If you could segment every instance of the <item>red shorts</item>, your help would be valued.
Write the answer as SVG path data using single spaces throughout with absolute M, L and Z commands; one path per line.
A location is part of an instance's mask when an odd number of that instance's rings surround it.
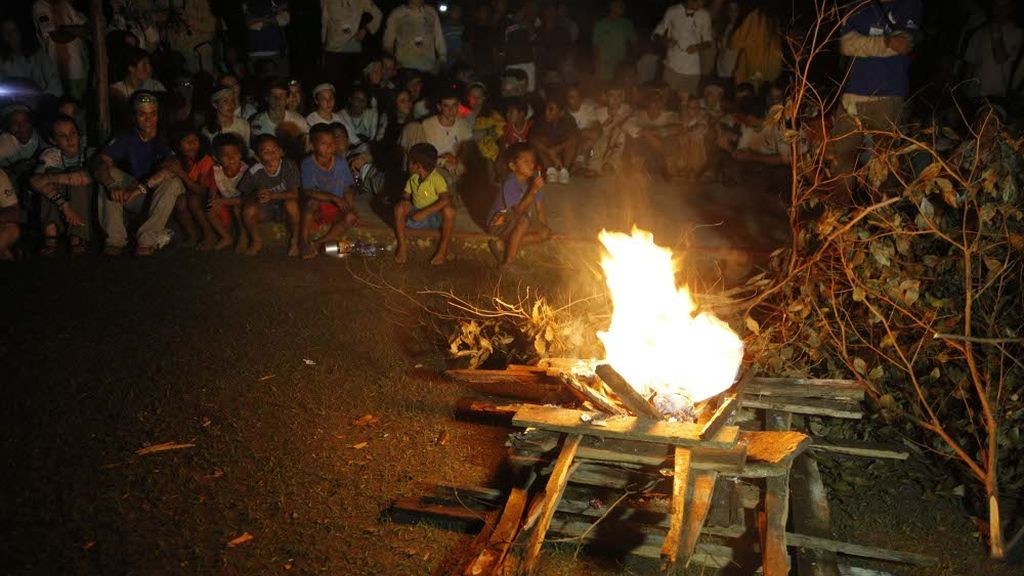
M 342 218 L 343 214 L 340 208 L 335 204 L 328 202 L 320 202 L 314 220 L 319 225 L 332 225 L 339 221 Z
M 223 205 L 219 207 L 219 208 L 216 214 L 217 219 L 226 227 L 228 227 L 231 225 L 233 217 L 233 212 L 232 208 L 228 206 Z

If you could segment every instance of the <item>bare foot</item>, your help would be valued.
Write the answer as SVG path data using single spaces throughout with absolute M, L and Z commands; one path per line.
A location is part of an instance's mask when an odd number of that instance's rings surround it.
M 293 241 L 290 245 L 287 254 L 288 257 L 299 257 L 300 253 L 299 245 L 297 241 Z
M 261 251 L 262 247 L 262 239 L 253 239 L 245 253 L 248 256 L 256 256 Z
M 306 260 L 316 258 L 317 254 L 316 248 L 312 244 L 308 242 L 302 246 L 301 253 L 301 257 Z
M 232 238 L 223 238 L 212 247 L 212 250 L 218 251 L 226 249 L 231 247 L 233 243 Z
M 404 247 L 399 247 L 396 251 L 395 262 L 399 264 L 403 264 L 407 262 L 408 256 L 407 248 L 403 246 Z
M 440 266 L 445 264 L 448 260 L 448 256 L 446 253 L 442 253 L 438 252 L 430 261 L 431 266 Z
M 494 238 L 496 239 L 491 239 L 488 243 L 488 247 L 492 255 L 498 263 L 501 263 L 504 250 L 504 243 L 500 239 Z

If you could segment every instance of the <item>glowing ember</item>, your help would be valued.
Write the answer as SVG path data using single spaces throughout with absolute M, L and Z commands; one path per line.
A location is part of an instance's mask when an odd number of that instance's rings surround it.
M 678 413 L 681 403 L 698 402 L 723 392 L 732 385 L 741 363 L 743 352 L 742 340 L 726 324 L 709 312 L 694 313 L 696 306 L 687 288 L 677 287 L 675 277 L 676 270 L 671 250 L 655 244 L 651 233 L 634 228 L 632 235 L 602 231 L 599 237 L 606 250 L 602 265 L 613 302 L 613 315 L 608 331 L 598 333 L 606 352 L 606 361 L 641 394 L 652 400 L 663 414 Z

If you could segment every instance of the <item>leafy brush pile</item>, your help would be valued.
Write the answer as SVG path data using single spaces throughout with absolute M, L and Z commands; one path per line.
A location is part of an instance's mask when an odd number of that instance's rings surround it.
M 823 186 L 804 180 L 793 187 L 793 247 L 774 254 L 772 270 L 748 281 L 743 309 L 752 333 L 752 357 L 763 363 L 765 373 L 833 376 L 848 374 L 860 381 L 880 409 L 882 417 L 926 448 L 959 462 L 984 489 L 989 508 L 991 555 L 1000 558 L 1002 544 L 998 510 L 1000 495 L 1020 494 L 1024 487 L 1024 291 L 1024 213 L 1022 207 L 1021 141 L 1010 138 L 992 118 L 974 129 L 973 138 L 947 153 L 937 153 L 928 135 L 889 134 L 892 142 L 857 174 L 863 194 L 841 207 L 818 201 Z
M 455 361 L 470 368 L 502 367 L 508 364 L 534 364 L 542 358 L 563 356 L 588 357 L 596 355 L 599 348 L 595 335 L 600 315 L 593 312 L 594 299 L 570 302 L 554 308 L 545 297 L 528 293 L 512 303 L 494 295 L 479 304 L 473 304 L 452 294 L 446 294 L 445 302 L 453 329 L 448 341 L 448 355 Z

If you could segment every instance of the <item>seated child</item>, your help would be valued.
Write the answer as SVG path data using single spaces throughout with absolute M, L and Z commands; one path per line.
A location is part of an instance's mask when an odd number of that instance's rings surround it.
M 44 242 L 40 254 L 51 257 L 56 251 L 59 234 L 67 233 L 72 255 L 82 255 L 87 251 L 92 221 L 93 181 L 85 166 L 85 156 L 76 121 L 70 116 L 60 115 L 52 123 L 52 141 L 54 146 L 46 149 L 40 154 L 34 175 L 29 180 L 30 187 L 41 194 L 40 213 Z
M 437 149 L 429 143 L 420 143 L 412 146 L 408 153 L 408 168 L 410 175 L 403 192 L 403 198 L 395 207 L 395 229 L 397 244 L 395 260 L 400 264 L 407 261 L 406 228 L 417 229 L 440 229 L 441 237 L 437 250 L 431 261 L 431 265 L 440 265 L 445 263 L 454 225 L 455 210 L 450 198 L 446 181 L 436 170 L 438 159 Z
M 597 120 L 600 128 L 600 132 L 593 146 L 593 154 L 588 165 L 587 173 L 591 175 L 608 174 L 618 169 L 621 162 L 626 143 L 626 134 L 624 127 L 632 114 L 632 110 L 625 100 L 625 91 L 621 86 L 611 85 L 605 91 L 605 106 L 599 107 L 596 112 Z
M 488 219 L 488 232 L 496 237 L 489 242 L 489 248 L 503 269 L 512 264 L 521 246 L 548 240 L 551 236 L 543 201 L 543 191 L 544 179 L 537 166 L 536 154 L 529 144 L 519 143 L 510 147 L 506 152 L 508 175 L 490 211 Z M 531 222 L 530 212 L 535 211 L 536 225 Z
M 262 135 L 255 140 L 256 155 L 259 162 L 253 165 L 239 183 L 238 188 L 243 200 L 242 222 L 250 238 L 250 244 L 246 254 L 252 256 L 258 254 L 263 246 L 258 224 L 270 217 L 270 210 L 283 208 L 287 216 L 290 238 L 288 256 L 293 257 L 300 255 L 299 242 L 300 214 L 298 199 L 298 192 L 300 185 L 300 176 L 298 167 L 295 162 L 284 157 L 284 152 L 276 137 L 269 135 Z
M 224 133 L 216 137 L 212 143 L 217 162 L 209 174 L 207 185 L 208 191 L 208 209 L 206 215 L 208 222 L 220 239 L 213 247 L 214 250 L 221 250 L 230 246 L 234 241 L 232 229 L 236 222 L 240 223 L 241 197 L 237 186 L 248 168 L 243 159 L 246 146 L 236 134 Z M 244 253 L 250 246 L 245 228 L 239 225 L 239 237 L 236 244 L 236 253 Z
M 666 173 L 672 174 L 676 153 L 676 139 L 679 127 L 679 115 L 665 108 L 666 94 L 667 87 L 653 87 L 647 89 L 646 102 L 643 109 L 636 111 L 626 126 L 626 131 L 633 140 L 631 146 L 636 166 L 646 166 L 649 170 L 665 169 Z
M 709 126 L 712 122 L 708 119 L 708 113 L 703 110 L 701 101 L 697 99 L 689 99 L 681 119 L 683 123 L 679 133 L 679 151 L 670 157 L 669 168 L 670 176 L 682 176 L 690 180 L 694 180 L 703 174 L 708 161 L 707 147 Z
M 19 224 L 20 214 L 17 192 L 14 187 L 11 179 L 5 170 L 0 169 L 0 261 L 12 261 L 14 257 L 12 249 L 20 235 L 20 228 Z
M 566 90 L 566 109 L 568 113 L 574 120 L 580 132 L 580 144 L 576 161 L 580 164 L 584 162 L 601 132 L 600 125 L 597 119 L 597 106 L 590 99 L 585 99 L 579 86 L 574 84 Z
M 579 130 L 573 117 L 567 114 L 561 101 L 550 97 L 546 103 L 543 118 L 535 124 L 530 133 L 530 142 L 536 150 L 536 154 L 542 165 L 547 168 L 547 181 L 553 183 L 568 184 L 570 180 L 570 168 L 575 160 L 579 141 Z
M 319 244 L 340 239 L 348 229 L 359 222 L 354 203 L 355 197 L 354 180 L 346 159 L 337 155 L 338 143 L 329 125 L 319 124 L 310 131 L 310 142 L 313 152 L 303 160 L 300 167 L 300 175 L 303 203 L 300 231 L 300 250 L 304 260 L 316 257 L 318 247 L 310 243 L 309 236 L 314 223 L 330 225 L 328 232 L 320 239 Z
M 40 139 L 34 125 L 31 112 L 27 106 L 15 103 L 5 107 L 1 113 L 3 120 L 3 130 L 0 134 L 0 167 L 5 168 L 12 179 L 18 181 L 31 170 L 35 163 L 35 157 L 40 145 Z
M 525 99 L 519 98 L 510 98 L 505 105 L 505 118 L 506 122 L 499 143 L 502 150 L 504 150 L 516 143 L 525 143 L 528 141 L 531 129 L 533 125 L 533 119 L 528 117 L 528 105 Z
M 207 153 L 205 140 L 194 127 L 186 124 L 175 137 L 176 158 L 180 161 L 184 175 L 181 179 L 186 192 L 176 199 L 175 210 L 177 219 L 186 235 L 185 243 L 188 247 L 199 245 L 202 249 L 212 249 L 217 243 L 216 235 L 208 221 L 206 214 L 207 189 L 214 164 L 213 158 Z

